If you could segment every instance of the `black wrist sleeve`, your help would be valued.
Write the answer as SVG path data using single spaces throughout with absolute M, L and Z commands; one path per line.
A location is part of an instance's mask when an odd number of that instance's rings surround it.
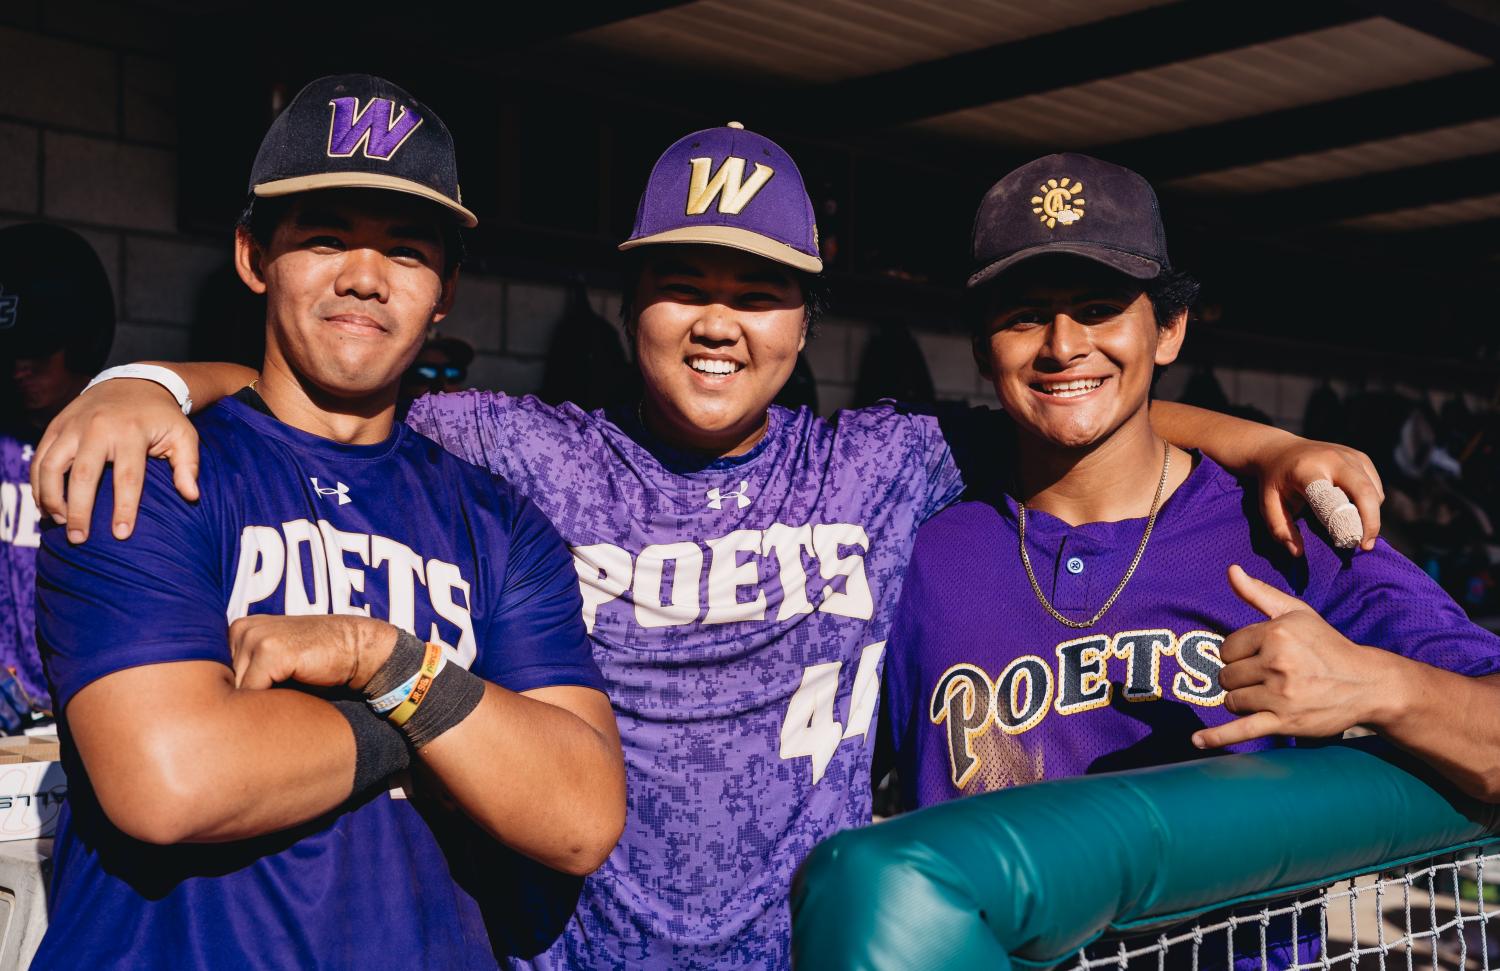
M 450 661 L 439 672 L 425 698 L 402 729 L 413 748 L 419 749 L 456 725 L 478 706 L 484 694 L 484 680 Z
M 405 724 L 398 729 L 381 719 L 390 730 L 403 733 L 413 748 L 419 749 L 459 723 L 479 704 L 484 692 L 484 680 L 449 660 L 433 680 L 421 703 Z M 427 646 L 407 631 L 399 631 L 396 643 L 389 658 L 372 676 L 364 689 L 365 695 L 373 700 L 404 683 L 421 668 Z
M 365 702 L 354 700 L 338 700 L 331 703 L 350 724 L 355 739 L 356 757 L 352 795 L 358 796 L 381 784 L 391 776 L 407 768 L 410 761 L 410 749 L 400 730 L 373 712 Z

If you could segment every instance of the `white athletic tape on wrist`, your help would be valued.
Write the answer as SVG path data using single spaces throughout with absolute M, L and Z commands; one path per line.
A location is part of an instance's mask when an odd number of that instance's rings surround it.
M 1328 533 L 1333 545 L 1342 549 L 1351 549 L 1358 546 L 1363 537 L 1364 530 L 1358 509 L 1349 499 L 1346 493 L 1326 478 L 1310 482 L 1305 489 L 1305 496 L 1310 507 Z
M 119 378 L 131 378 L 150 381 L 159 385 L 173 395 L 184 415 L 191 415 L 192 401 L 188 386 L 182 378 L 168 368 L 156 365 L 132 363 L 106 369 L 94 377 L 85 387 L 86 391 L 103 382 Z

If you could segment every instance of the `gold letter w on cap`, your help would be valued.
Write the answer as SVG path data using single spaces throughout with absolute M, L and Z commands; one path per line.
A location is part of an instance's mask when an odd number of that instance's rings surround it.
M 718 211 L 737 216 L 774 174 L 772 167 L 756 162 L 755 170 L 748 182 L 744 181 L 745 159 L 729 156 L 710 180 L 711 158 L 691 158 L 692 171 L 686 210 L 688 215 L 704 214 L 715 196 L 719 196 Z

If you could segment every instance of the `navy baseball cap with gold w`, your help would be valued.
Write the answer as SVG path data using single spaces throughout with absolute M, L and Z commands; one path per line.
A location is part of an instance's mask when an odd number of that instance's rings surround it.
M 330 188 L 390 189 L 427 199 L 449 210 L 466 228 L 478 225 L 476 216 L 462 204 L 453 138 L 437 114 L 397 85 L 372 75 L 353 74 L 319 78 L 304 87 L 270 126 L 257 153 L 251 174 L 250 190 L 256 197 L 273 197 Z
M 1039 158 L 1010 172 L 987 192 L 978 210 L 973 229 L 972 272 L 967 286 L 981 286 L 1016 264 L 1037 256 L 1060 253 L 1086 257 L 1139 280 L 1153 279 L 1171 267 L 1156 194 L 1144 178 L 1129 169 L 1082 154 L 1064 153 Z
M 622 251 L 653 244 L 678 243 L 718 245 L 738 249 L 811 273 L 822 272 L 814 212 L 798 169 L 787 152 L 768 138 L 746 130 L 736 121 L 725 126 L 691 133 L 670 146 L 656 162 L 640 201 L 632 233 L 619 247 Z

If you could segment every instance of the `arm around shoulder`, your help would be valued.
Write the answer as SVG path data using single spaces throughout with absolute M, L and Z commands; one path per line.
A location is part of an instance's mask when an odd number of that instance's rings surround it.
M 1293 520 L 1311 482 L 1324 479 L 1343 490 L 1357 508 L 1364 530 L 1361 547 L 1372 550 L 1380 525 L 1379 507 L 1384 498 L 1382 483 L 1373 464 L 1363 452 L 1338 444 L 1307 440 L 1278 428 L 1179 403 L 1152 401 L 1151 414 L 1152 427 L 1164 439 L 1184 449 L 1197 449 L 1234 474 L 1259 479 L 1262 515 L 1273 536 L 1295 555 L 1301 556 L 1305 547 Z
M 147 457 L 167 458 L 172 467 L 177 491 L 187 499 L 197 499 L 198 436 L 171 392 L 153 381 L 127 378 L 102 382 L 85 391 L 52 420 L 38 445 L 31 469 L 31 482 L 37 507 L 43 515 L 67 525 L 69 541 L 82 543 L 89 535 L 96 494 L 106 467 L 112 464 L 115 487 L 108 532 L 122 540 L 133 532 Z M 247 385 L 256 375 L 252 370 L 235 364 L 162 364 L 185 381 L 196 408 L 201 409 Z

